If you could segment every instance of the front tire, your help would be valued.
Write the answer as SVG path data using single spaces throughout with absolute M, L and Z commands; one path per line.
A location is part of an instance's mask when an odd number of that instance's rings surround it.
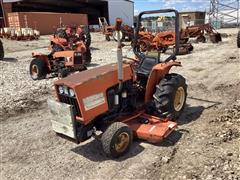
M 68 69 L 62 68 L 64 69 L 60 69 L 58 72 L 58 76 L 59 78 L 63 78 L 67 77 L 70 73 Z
M 125 124 L 120 122 L 116 122 L 112 124 L 111 124 L 103 134 L 101 140 L 103 149 L 107 156 L 109 156 L 113 158 L 117 158 L 123 155 L 127 152 L 128 152 L 131 146 L 133 137 L 132 132 L 132 130 Z
M 107 41 L 111 41 L 110 36 L 109 35 L 105 35 L 106 42 Z
M 179 118 L 182 113 L 186 103 L 187 91 L 187 87 L 185 78 L 180 75 L 176 74 L 167 74 L 160 82 L 156 87 L 156 91 L 154 95 L 153 96 L 154 100 L 154 104 L 155 110 L 160 117 L 174 119 L 174 120 Z
M 46 78 L 47 72 L 47 67 L 44 61 L 40 59 L 33 59 L 30 64 L 30 68 L 29 66 L 30 71 L 30 75 L 33 80 L 40 80 Z
M 85 61 L 85 65 L 88 65 L 86 66 L 90 65 L 92 58 L 91 52 L 90 48 L 87 48 L 86 52 L 83 54 L 83 58 Z

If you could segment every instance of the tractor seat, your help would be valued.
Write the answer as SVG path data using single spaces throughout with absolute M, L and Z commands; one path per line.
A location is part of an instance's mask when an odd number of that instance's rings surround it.
M 144 56 L 140 63 L 140 64 L 137 71 L 137 75 L 141 76 L 148 77 L 150 73 L 151 72 L 153 67 L 159 63 L 159 61 L 158 57 L 154 57 Z

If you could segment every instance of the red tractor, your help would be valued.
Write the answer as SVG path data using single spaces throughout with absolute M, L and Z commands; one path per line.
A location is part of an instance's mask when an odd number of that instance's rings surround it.
M 68 27 L 58 29 L 53 36 L 50 37 L 51 47 L 51 53 L 47 55 L 37 53 L 33 53 L 33 59 L 30 65 L 30 74 L 33 80 L 39 80 L 45 78 L 47 74 L 53 74 L 54 76 L 65 77 L 71 73 L 77 71 L 82 71 L 87 69 L 86 66 L 90 64 L 91 60 L 91 54 L 90 50 L 91 38 L 90 33 L 86 27 L 85 32 L 80 26 L 76 27 L 70 27 L 66 26 Z

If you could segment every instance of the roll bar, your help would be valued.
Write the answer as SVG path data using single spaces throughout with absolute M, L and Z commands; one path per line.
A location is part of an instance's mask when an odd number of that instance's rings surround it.
M 137 26 L 135 32 L 133 43 L 133 50 L 135 55 L 139 58 L 140 58 L 143 56 L 138 52 L 137 47 L 137 43 L 138 41 L 140 28 L 141 24 L 142 16 L 146 14 L 152 14 L 167 13 L 171 13 L 171 12 L 175 13 L 175 34 L 176 32 L 175 41 L 175 49 L 176 49 L 173 54 L 172 54 L 164 61 L 167 62 L 173 59 L 173 60 L 176 59 L 176 55 L 178 54 L 179 50 L 180 33 L 179 28 L 179 12 L 177 10 L 171 9 L 162 9 L 160 10 L 144 11 L 139 14 L 138 17 L 137 22 Z

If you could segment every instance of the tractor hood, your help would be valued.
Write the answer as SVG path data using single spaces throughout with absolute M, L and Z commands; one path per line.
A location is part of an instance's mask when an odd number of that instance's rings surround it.
M 74 74 L 62 79 L 55 82 L 55 86 L 57 93 L 58 91 L 57 86 L 66 86 L 72 89 L 75 93 L 75 97 L 71 99 L 68 95 L 62 94 L 58 94 L 59 101 L 65 103 L 73 105 L 79 109 L 78 117 L 81 119 L 82 123 L 87 124 L 91 121 L 96 117 L 103 113 L 107 112 L 108 110 L 107 90 L 112 87 L 116 86 L 119 82 L 118 77 L 118 68 L 117 64 L 111 64 L 99 67 L 89 70 L 83 71 L 79 73 Z M 134 75 L 132 69 L 129 64 L 123 64 L 123 75 L 124 73 L 123 81 L 134 80 Z M 74 101 L 74 105 L 70 103 Z M 77 100 L 77 105 L 76 103 Z
M 117 72 L 118 68 L 117 70 L 118 67 L 116 63 L 112 64 L 110 64 L 102 66 L 92 69 L 80 72 L 80 73 L 73 74 L 68 76 L 68 77 L 58 80 L 53 83 L 56 85 L 64 85 L 69 87 L 73 89 L 78 86 L 81 85 L 85 84 L 84 83 L 97 80 L 97 79 L 102 80 L 102 76 L 103 77 L 109 74 L 115 75 L 114 71 L 115 72 Z M 126 70 L 127 68 L 129 71 L 130 66 L 127 64 L 125 64 L 123 68 Z M 132 73 L 127 73 L 128 79 L 130 75 L 131 77 L 132 75 Z M 101 84 L 96 84 L 97 86 L 101 86 Z M 113 77 L 111 78 L 115 79 L 117 78 Z

